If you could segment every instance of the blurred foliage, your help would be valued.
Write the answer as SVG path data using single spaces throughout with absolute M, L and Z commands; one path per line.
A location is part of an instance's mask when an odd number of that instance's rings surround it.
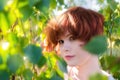
M 93 75 L 91 75 L 89 79 L 92 80 L 97 80 L 95 79 L 100 80 L 109 80 L 107 79 L 109 78 L 104 75 L 97 73 Z
M 106 51 L 107 47 L 107 40 L 105 36 L 96 36 L 88 42 L 85 46 L 84 48 L 88 51 L 93 54 L 99 55 L 104 53 Z M 97 47 L 95 46 L 98 45 Z
M 63 6 L 68 7 L 71 5 L 67 6 L 64 2 L 64 0 L 0 0 L 0 80 L 63 80 L 63 72 L 67 72 L 66 67 L 66 63 L 60 58 L 56 55 L 54 51 L 52 52 L 46 52 L 42 53 L 42 49 L 40 45 L 44 38 L 44 36 L 42 33 L 43 29 L 47 22 L 51 17 L 55 17 L 54 9 L 55 10 L 59 10 L 63 9 Z M 117 2 L 113 0 L 98 0 L 98 2 L 101 6 L 101 8 L 99 12 L 103 14 L 105 17 L 105 23 L 104 27 L 105 31 L 105 36 L 99 36 L 94 39 L 86 46 L 87 50 L 100 56 L 101 67 L 102 66 L 104 70 L 109 71 L 115 78 L 119 80 L 120 78 L 120 48 L 120 3 Z M 96 75 L 95 78 L 91 77 L 92 80 L 95 80 L 96 76 L 99 76 L 102 80 L 102 76 L 101 78 L 100 75 Z M 75 5 L 73 2 L 72 6 Z M 99 42 L 101 43 L 96 43 Z M 106 54 L 101 54 L 104 53 Z
M 120 62 L 120 3 L 119 3 L 114 0 L 97 0 L 101 2 L 98 3 L 102 5 L 102 7 L 99 12 L 103 14 L 105 18 L 104 28 L 105 32 L 106 37 L 107 35 L 108 43 L 108 48 L 106 52 L 101 57 L 100 55 L 100 60 L 102 68 L 106 71 L 107 71 L 113 75 L 113 77 L 119 80 L 120 78 L 120 64 L 119 66 Z
M 64 1 L 62 0 L 17 0 L 0 0 L 0 80 L 31 80 L 35 79 L 36 80 L 62 80 L 63 78 L 63 74 L 62 72 L 57 65 L 57 60 L 59 60 L 60 59 L 60 63 L 61 67 L 66 69 L 66 67 L 62 67 L 62 60 L 59 58 L 56 57 L 53 51 L 53 54 L 45 53 L 43 55 L 42 50 L 42 49 L 40 46 L 42 40 L 44 35 L 42 35 L 42 31 L 46 23 L 53 14 L 54 13 L 53 10 L 57 8 L 58 10 L 63 8 L 60 6 L 64 5 Z

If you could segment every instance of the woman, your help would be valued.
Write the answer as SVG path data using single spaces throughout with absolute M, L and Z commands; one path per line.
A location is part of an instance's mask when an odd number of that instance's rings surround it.
M 68 72 L 69 73 L 65 74 L 65 80 L 69 80 L 67 79 L 70 78 L 73 80 L 88 80 L 91 75 L 96 73 L 100 73 L 104 74 L 108 76 L 109 80 L 114 80 L 110 75 L 105 72 L 102 71 L 99 64 L 98 56 L 90 53 L 91 52 L 86 51 L 83 47 L 90 41 L 90 39 L 98 35 L 102 35 L 103 33 L 103 29 L 104 17 L 100 14 L 96 12 L 89 9 L 87 9 L 80 7 L 73 7 L 69 9 L 68 10 L 58 17 L 50 20 L 47 25 L 45 29 L 46 38 L 45 43 L 46 41 L 44 50 L 49 51 L 55 50 L 57 54 L 61 56 L 66 62 L 68 66 L 67 65 Z

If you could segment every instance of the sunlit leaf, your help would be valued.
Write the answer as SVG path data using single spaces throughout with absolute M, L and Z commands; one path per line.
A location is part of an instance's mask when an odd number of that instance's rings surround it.
M 36 80 L 50 80 L 47 76 L 46 78 L 46 73 L 47 71 L 44 72 L 44 70 L 37 78 L 36 76 Z
M 91 76 L 90 76 L 89 80 L 108 80 L 108 77 L 104 75 L 97 73 L 95 74 Z
M 17 24 L 17 18 L 18 12 L 16 15 L 15 11 L 16 12 L 15 10 L 12 10 L 7 13 L 5 13 L 5 15 L 7 19 L 8 23 L 11 28 L 11 25 L 13 29 Z
M 10 76 L 9 72 L 6 71 L 8 70 L 0 70 L 0 80 L 10 80 Z
M 57 5 L 57 4 L 56 0 L 50 0 L 50 8 L 55 9 Z
M 25 7 L 23 6 L 29 5 L 29 4 L 28 0 L 18 0 L 20 1 L 16 4 L 18 4 L 18 8 Z
M 108 70 L 109 67 L 109 69 L 112 68 L 111 64 L 113 64 L 115 59 L 115 57 L 113 56 L 102 56 L 100 59 L 100 61 L 101 65 L 104 70 Z
M 102 4 L 104 1 L 105 0 L 98 0 L 98 2 Z
M 39 47 L 32 44 L 29 44 L 26 48 L 25 46 L 24 53 L 25 51 L 25 55 L 28 59 L 28 60 L 34 64 L 37 64 L 39 61 L 42 55 L 42 49 Z
M 105 20 L 109 20 L 110 18 L 111 9 L 110 6 L 106 6 L 102 11 L 101 15 L 102 14 L 103 14 L 105 18 Z
M 24 69 L 23 75 L 24 79 L 27 80 L 32 80 L 33 73 L 32 72 L 30 69 L 26 69 L 25 71 Z
M 26 44 L 28 44 L 28 39 L 24 37 L 19 37 L 19 43 L 21 47 L 21 48 L 25 47 Z
M 13 54 L 15 55 L 11 55 L 8 57 L 7 64 L 8 67 L 11 72 L 16 73 L 16 72 L 23 64 L 23 59 L 21 55 L 19 54 Z
M 12 32 L 7 35 L 7 39 L 12 43 L 17 43 L 18 41 L 18 39 L 17 34 L 16 34 L 13 32 Z
M 85 49 L 91 53 L 96 54 L 98 55 L 103 53 L 107 48 L 107 38 L 104 36 L 97 36 L 95 37 L 88 42 L 84 47 Z
M 101 65 L 104 70 L 109 70 L 114 77 L 118 79 L 120 78 L 120 71 L 119 73 L 120 67 L 120 57 L 116 56 L 112 56 L 106 55 L 100 59 Z
M 12 25 L 14 25 L 14 28 L 17 24 L 15 26 L 14 24 L 17 19 L 15 12 L 17 11 L 14 10 L 5 10 L 7 11 L 0 12 L 0 26 L 4 32 L 6 28 L 7 29 L 11 28 Z M 4 27 L 3 28 L 3 26 L 4 26 Z
M 9 26 L 8 21 L 4 13 L 2 12 L 0 12 L 0 28 L 3 32 L 7 32 L 9 30 Z M 3 28 L 3 26 L 4 26 L 4 27 Z
M 57 61 L 53 58 L 54 57 L 49 54 L 47 58 L 47 64 L 50 69 L 54 68 L 52 67 L 55 66 L 56 62 Z

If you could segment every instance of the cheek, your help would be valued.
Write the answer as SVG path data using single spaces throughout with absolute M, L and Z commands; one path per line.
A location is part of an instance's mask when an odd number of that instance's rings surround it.
M 82 48 L 84 47 L 79 45 L 75 47 L 74 48 L 74 52 L 81 55 L 81 54 L 85 52 L 86 51 Z

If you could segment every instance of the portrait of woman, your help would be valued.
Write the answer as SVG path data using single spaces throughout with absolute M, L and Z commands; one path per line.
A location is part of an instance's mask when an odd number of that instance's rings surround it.
M 108 77 L 108 80 L 114 80 L 112 76 L 106 72 L 101 69 L 97 55 L 92 54 L 83 48 L 92 38 L 99 35 L 103 35 L 103 31 L 104 16 L 99 13 L 89 9 L 84 9 L 86 8 L 75 6 L 77 7 L 72 7 L 70 8 L 65 12 L 59 16 L 55 18 L 50 19 L 46 26 L 44 31 L 46 35 L 44 50 L 47 51 L 51 51 L 55 50 L 57 55 L 63 58 L 67 64 L 67 68 L 68 72 L 63 75 L 65 76 L 64 80 L 70 80 L 68 79 L 75 80 L 89 80 L 89 78 L 92 74 L 99 73 L 100 73 Z

